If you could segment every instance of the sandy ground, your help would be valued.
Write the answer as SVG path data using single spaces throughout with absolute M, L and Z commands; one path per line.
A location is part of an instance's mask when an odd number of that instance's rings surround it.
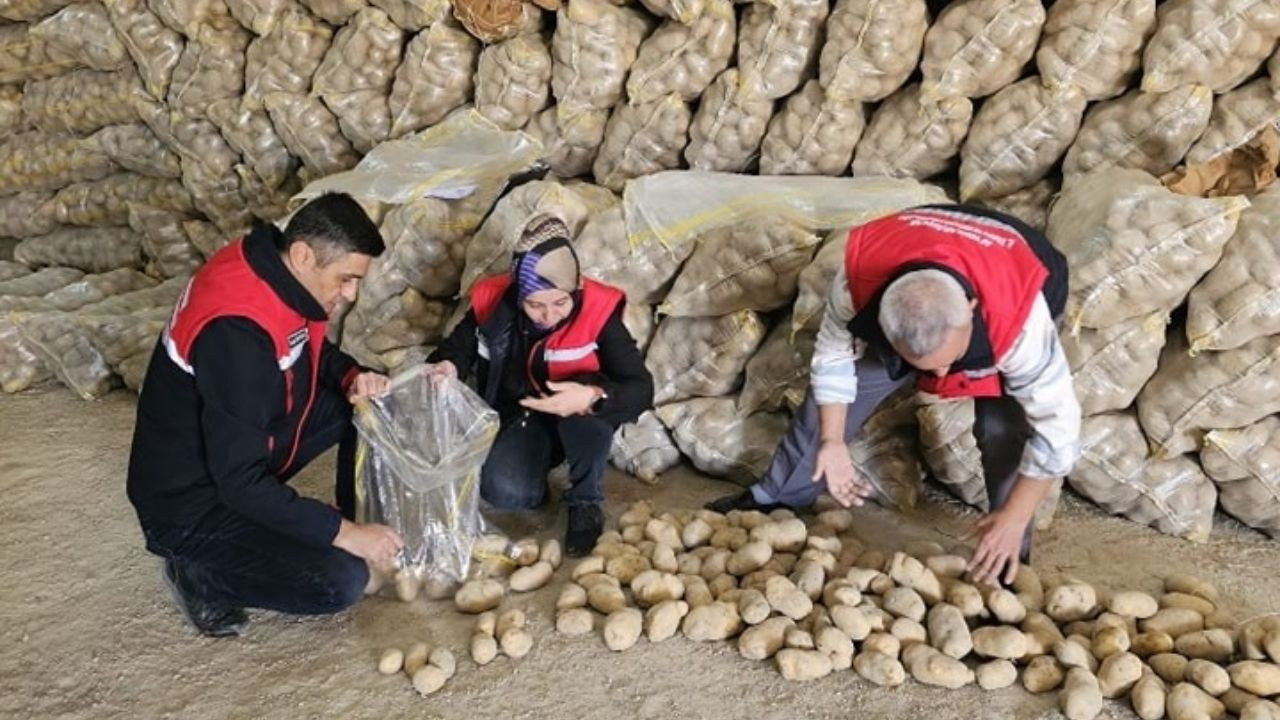
M 248 635 L 238 640 L 201 639 L 180 622 L 161 581 L 159 561 L 145 552 L 123 486 L 134 408 L 133 397 L 122 392 L 88 405 L 61 389 L 48 389 L 0 399 L 0 617 L 0 718 L 331 718 L 761 718 L 1057 718 L 1053 696 L 1033 697 L 1016 688 L 989 694 L 974 688 L 951 692 L 909 684 L 893 691 L 872 687 L 848 671 L 805 685 L 785 683 L 770 664 L 744 661 L 729 644 L 698 645 L 678 638 L 658 645 L 642 643 L 626 654 L 610 654 L 597 636 L 566 640 L 553 632 L 554 587 L 506 601 L 528 610 L 537 642 L 531 655 L 518 663 L 503 658 L 482 669 L 463 659 L 457 677 L 436 697 L 419 698 L 403 675 L 382 677 L 374 669 L 380 649 L 421 640 L 450 647 L 462 658 L 473 622 L 455 613 L 448 604 L 366 599 L 349 613 L 308 620 L 255 611 Z M 1065 570 L 1098 583 L 1155 590 L 1161 573 L 1196 572 L 1216 581 L 1241 618 L 1280 607 L 1280 545 L 1224 519 L 1208 546 L 1193 546 L 1104 514 L 1069 496 L 1053 528 L 1038 537 L 1037 564 L 1042 570 Z M 951 545 L 974 516 L 936 498 L 906 520 L 878 508 L 860 512 L 857 533 L 868 545 L 891 547 L 910 539 L 932 539 Z M 729 487 L 680 470 L 652 489 L 616 473 L 607 480 L 611 518 L 633 499 L 650 496 L 659 508 L 689 507 L 724 492 Z M 296 482 L 307 493 L 329 497 L 332 456 L 307 469 Z M 545 535 L 562 532 L 563 517 L 550 511 L 533 519 Z M 1133 717 L 1125 708 L 1110 703 L 1105 717 Z

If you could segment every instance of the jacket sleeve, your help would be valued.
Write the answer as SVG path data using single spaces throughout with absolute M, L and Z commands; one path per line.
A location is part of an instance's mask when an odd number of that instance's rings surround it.
M 326 339 L 323 343 L 320 359 L 320 367 L 319 382 L 322 387 L 336 388 L 344 398 L 349 388 L 356 376 L 363 370 L 355 360 Z
M 201 426 L 207 451 L 206 462 L 220 501 L 234 511 L 259 524 L 315 547 L 330 546 L 342 520 L 337 510 L 320 501 L 302 496 L 277 478 L 270 469 L 268 441 L 270 423 L 277 417 L 285 392 L 283 379 L 276 367 L 273 348 L 266 334 L 246 319 L 226 318 L 214 321 L 199 334 L 191 353 L 195 382 L 201 405 Z
M 618 308 L 606 323 L 597 342 L 601 368 L 600 374 L 579 378 L 581 382 L 598 385 L 603 388 L 608 396 L 594 415 L 615 428 L 635 420 L 644 412 L 653 407 L 654 387 L 652 376 L 645 364 L 644 358 L 622 321 L 624 305 L 620 304 Z
M 848 287 L 843 263 L 829 286 L 827 299 L 811 362 L 811 386 L 817 405 L 853 404 L 857 396 L 856 362 L 860 354 L 855 348 L 853 335 L 847 327 L 856 315 Z
M 474 313 L 470 309 L 452 332 L 436 348 L 427 359 L 427 363 L 438 363 L 446 360 L 452 363 L 456 369 L 460 380 L 466 381 L 474 367 L 478 350 L 477 330 L 478 326 Z

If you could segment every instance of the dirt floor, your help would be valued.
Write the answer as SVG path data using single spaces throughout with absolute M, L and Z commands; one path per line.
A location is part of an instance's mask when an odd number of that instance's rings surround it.
M 785 683 L 770 664 L 744 661 L 730 644 L 695 644 L 679 638 L 614 655 L 594 636 L 568 640 L 553 633 L 554 587 L 506 602 L 527 609 L 535 636 L 535 650 L 521 662 L 499 659 L 482 669 L 463 658 L 457 676 L 436 697 L 418 698 L 403 675 L 384 677 L 374 671 L 380 650 L 421 640 L 450 647 L 461 659 L 474 622 L 455 613 L 448 604 L 369 599 L 338 617 L 300 619 L 256 611 L 243 639 L 214 640 L 198 637 L 179 620 L 162 582 L 159 561 L 145 552 L 123 486 L 134 408 L 133 396 L 121 392 L 87 405 L 63 389 L 46 389 L 0 400 L 0 670 L 0 718 L 389 718 L 761 718 L 1057 718 L 1053 695 L 1034 697 L 1017 688 L 987 694 L 975 688 L 952 692 L 908 684 L 894 691 L 875 688 L 848 671 L 805 685 Z M 1173 571 L 1199 573 L 1218 583 L 1240 618 L 1280 608 L 1280 545 L 1224 519 L 1207 546 L 1194 546 L 1110 516 L 1068 496 L 1053 528 L 1038 535 L 1037 564 L 1044 571 L 1067 571 L 1099 584 L 1156 590 L 1160 575 Z M 975 516 L 936 498 L 907 520 L 877 508 L 860 512 L 857 533 L 870 546 L 895 547 L 912 538 L 954 544 Z M 732 488 L 680 470 L 652 489 L 616 473 L 607 482 L 612 518 L 634 499 L 648 496 L 660 508 L 688 508 Z M 327 499 L 331 490 L 332 456 L 307 469 L 296 482 L 304 491 Z M 562 532 L 563 518 L 552 510 L 539 517 L 543 536 Z M 1126 708 L 1110 703 L 1105 717 L 1133 717 Z

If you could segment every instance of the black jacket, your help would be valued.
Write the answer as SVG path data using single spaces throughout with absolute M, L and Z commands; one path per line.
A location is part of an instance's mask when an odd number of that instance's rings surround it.
M 474 374 L 479 392 L 498 413 L 504 424 L 529 412 L 519 405 L 519 400 L 540 395 L 526 377 L 525 366 L 529 360 L 535 382 L 544 386 L 548 377 L 546 363 L 539 354 L 530 359 L 529 346 L 539 337 L 533 325 L 517 306 L 514 283 L 483 327 L 479 327 L 474 312 L 469 311 L 452 333 L 441 343 L 427 360 L 432 363 L 448 360 L 457 368 L 460 378 L 465 381 Z M 572 377 L 567 380 L 602 387 L 608 396 L 593 414 L 614 428 L 635 420 L 653 405 L 653 380 L 637 347 L 622 321 L 624 305 L 620 304 L 597 338 L 600 373 Z M 477 351 L 477 331 L 485 335 L 490 352 L 490 359 L 481 358 Z
M 313 546 L 330 546 L 340 524 L 339 511 L 317 500 L 303 497 L 272 473 L 284 463 L 307 398 L 312 371 L 309 354 L 304 352 L 294 365 L 292 413 L 286 414 L 284 374 L 278 369 L 274 348 L 266 332 L 247 319 L 230 317 L 213 321 L 198 334 L 189 356 L 195 375 L 188 375 L 170 359 L 161 343 L 154 349 L 139 401 L 127 481 L 127 492 L 144 527 L 189 528 L 219 505 Z M 274 228 L 261 227 L 245 238 L 244 253 L 251 268 L 292 308 L 309 319 L 320 320 L 327 317 L 322 307 L 288 271 L 273 243 Z M 341 382 L 356 362 L 326 341 L 320 359 L 318 392 L 341 392 Z

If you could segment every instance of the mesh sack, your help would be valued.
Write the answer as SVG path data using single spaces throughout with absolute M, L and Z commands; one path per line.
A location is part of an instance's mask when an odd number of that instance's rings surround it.
M 155 280 L 133 269 L 122 268 L 99 274 L 84 275 L 41 296 L 7 296 L 0 299 L 0 311 L 70 311 L 99 302 L 113 296 L 151 288 L 158 284 Z
M 1171 311 L 1180 304 L 1197 281 L 1217 263 L 1247 201 L 1238 197 L 1207 199 L 1177 195 L 1165 189 L 1154 178 L 1139 171 L 1110 169 L 1092 173 L 1066 185 L 1050 213 L 1047 235 L 1066 258 L 1073 275 L 1066 314 L 1072 333 L 1082 327 L 1101 328 L 1160 310 Z
M 1037 231 L 1043 232 L 1047 225 L 1050 206 L 1060 189 L 1060 182 L 1055 179 L 1046 178 L 1037 182 L 1031 186 L 1003 196 L 976 200 L 976 204 L 1011 216 L 1020 220 Z
M 686 25 L 691 25 L 703 16 L 711 3 L 706 0 L 641 0 L 641 4 L 650 12 L 658 16 L 678 21 Z
M 603 0 L 575 0 L 558 10 L 556 28 L 552 38 L 552 89 L 562 114 L 574 115 L 585 110 L 608 110 L 621 100 L 627 74 L 637 57 L 639 45 L 650 30 L 650 22 L 645 14 L 629 8 L 616 7 Z
M 73 67 L 76 63 L 73 59 L 55 52 L 37 37 L 32 37 L 27 25 L 0 26 L 0 83 L 17 83 L 56 76 Z
M 206 260 L 218 250 L 230 242 L 230 237 L 222 233 L 214 224 L 201 220 L 189 220 L 183 222 L 183 229 L 191 243 Z
M 350 24 L 338 31 L 333 43 L 312 80 L 312 91 L 321 97 L 330 110 L 338 117 L 343 133 L 359 151 L 366 152 L 389 135 L 391 118 L 385 101 L 392 88 L 395 72 L 401 61 L 403 48 L 403 32 L 379 9 L 366 7 L 358 12 Z
M 1064 174 L 1071 175 L 1111 166 L 1140 169 L 1156 175 L 1163 174 L 1176 166 L 1209 124 L 1213 101 L 1212 95 L 1206 86 L 1185 85 L 1164 93 L 1131 92 L 1117 99 L 1097 104 L 1087 114 L 1076 139 L 1066 156 L 1063 166 Z
M 173 71 L 179 61 L 184 48 L 183 37 L 162 23 L 158 17 L 150 11 L 144 0 L 103 0 L 113 26 L 116 30 L 119 38 L 132 59 L 146 91 L 154 100 L 163 100 L 167 94 Z
M 47 17 L 76 0 L 0 0 L 0 18 L 14 22 L 23 22 L 36 20 Z
M 911 84 L 890 96 L 874 112 L 856 148 L 851 170 L 854 176 L 870 176 L 879 175 L 923 179 L 946 171 L 960 150 L 973 118 L 973 104 L 966 98 L 946 98 L 934 103 L 921 101 L 921 85 Z
M 205 163 L 183 157 L 182 161 L 183 173 L 182 184 L 188 192 L 192 205 L 226 234 L 238 235 L 248 231 L 253 223 L 253 213 L 245 203 L 240 178 L 236 173 L 234 165 L 227 170 L 222 170 Z
M 985 512 L 990 509 L 980 451 L 973 430 L 976 418 L 974 401 L 970 398 L 948 401 L 922 403 L 916 412 L 919 429 L 919 440 L 924 460 L 932 477 L 962 501 Z
M 704 94 L 690 126 L 690 141 L 685 151 L 685 158 L 693 169 L 727 172 L 743 172 L 756 155 L 767 130 L 767 125 L 773 114 L 773 99 L 750 94 L 749 86 L 740 81 L 739 71 L 734 67 L 721 73 Z
M 610 454 L 611 463 L 618 469 L 631 475 L 648 485 L 657 484 L 660 475 L 678 465 L 680 460 L 680 451 L 673 442 L 667 430 L 654 412 L 646 411 L 635 422 L 623 425 L 615 432 Z
M 334 30 L 299 7 L 290 7 L 271 32 L 252 41 L 246 50 L 244 105 L 250 109 L 262 109 L 268 96 L 275 93 L 285 93 L 293 95 L 306 95 L 310 90 L 312 77 L 321 64 L 332 42 Z
M 636 60 L 629 73 L 626 84 L 628 102 L 638 104 L 655 102 L 672 93 L 689 102 L 696 100 L 718 75 L 727 68 L 733 56 L 737 34 L 737 21 L 731 4 L 724 0 L 712 0 L 701 15 L 689 23 L 673 20 L 665 22 L 640 44 Z
M 0 141 L 17 131 L 25 129 L 26 124 L 21 112 L 22 88 L 18 85 L 5 85 L 0 87 Z
M 170 309 L 160 307 L 137 315 L 91 316 L 76 318 L 94 348 L 99 351 L 109 367 L 119 375 L 124 375 L 119 371 L 134 357 L 150 357 L 166 324 Z M 126 386 L 136 390 L 141 384 L 126 382 Z
M 67 267 L 53 267 L 39 270 L 6 280 L 0 281 L 0 297 L 38 297 L 75 282 L 85 275 L 83 271 Z
M 94 134 L 91 138 L 111 160 L 121 167 L 138 174 L 159 178 L 180 178 L 181 170 L 179 159 L 149 127 L 142 123 L 106 126 Z
M 926 33 L 920 67 L 923 75 L 924 97 L 931 99 L 954 97 L 980 98 L 991 94 L 1015 81 L 1034 53 L 1046 18 L 1045 9 L 1039 0 L 962 0 L 947 5 Z
M 1280 418 L 1272 416 L 1245 428 L 1233 430 L 1218 430 L 1208 433 L 1199 456 L 1205 471 L 1217 486 L 1222 508 L 1245 524 L 1263 531 L 1273 538 L 1280 538 L 1280 434 Z
M 272 188 L 249 166 L 241 164 L 234 167 L 234 171 L 239 181 L 239 192 L 250 213 L 255 217 L 265 222 L 271 223 L 284 222 L 291 214 L 291 201 L 293 196 L 303 188 L 302 180 L 297 175 L 290 175 L 283 184 Z
M 387 249 L 374 263 L 362 286 L 362 292 L 375 298 L 388 296 L 407 287 L 415 289 L 429 297 L 444 298 L 453 297 L 458 292 L 463 271 L 468 234 L 465 227 L 459 225 L 448 202 L 433 198 L 421 198 L 389 211 L 380 226 Z
M 661 405 L 655 411 L 662 423 L 667 427 L 680 450 L 699 471 L 745 486 L 753 485 L 766 470 L 778 443 L 787 431 L 788 421 L 784 414 L 761 412 L 746 416 L 739 416 L 734 397 L 714 397 L 693 399 Z
M 803 332 L 793 334 L 789 316 L 778 323 L 768 335 L 760 348 L 746 365 L 744 386 L 738 400 L 739 411 L 745 415 L 761 410 L 772 412 L 781 411 L 794 411 L 801 406 L 809 385 L 809 369 L 816 338 L 813 333 Z
M 1268 78 L 1260 78 L 1221 96 L 1215 100 L 1207 128 L 1187 153 L 1186 160 L 1187 165 L 1202 164 L 1248 143 L 1264 128 L 1280 126 L 1280 100 L 1275 93 Z
M 782 307 L 794 297 L 800 272 L 809 264 L 820 238 L 798 224 L 782 219 L 763 219 L 732 225 L 709 232 L 698 239 L 697 246 L 684 265 L 659 310 L 661 314 L 682 317 L 725 315 L 740 310 L 770 311 Z
M 616 207 L 589 217 L 574 245 L 582 263 L 582 273 L 624 290 L 630 302 L 645 304 L 660 303 L 666 298 L 667 291 L 684 261 L 694 249 L 694 243 L 685 243 L 672 249 L 654 239 L 634 246 L 629 240 L 622 208 Z
M 289 0 L 224 0 L 231 15 L 244 27 L 258 36 L 268 35 L 275 29 L 284 13 L 291 6 Z
M 1156 32 L 1144 50 L 1142 89 L 1149 92 L 1166 92 L 1184 84 L 1199 83 L 1211 87 L 1214 92 L 1225 92 L 1240 84 L 1256 71 L 1273 51 L 1280 33 L 1280 8 L 1268 0 L 1171 0 L 1160 7 Z
M 70 225 L 91 226 L 114 226 L 127 225 L 129 220 L 128 203 L 136 202 L 179 213 L 190 214 L 193 210 L 192 199 L 180 181 L 167 178 L 155 178 L 129 173 L 121 173 L 101 180 L 71 185 L 58 192 L 52 200 L 59 222 Z
M 165 25 L 189 38 L 196 36 L 202 27 L 212 24 L 220 24 L 232 19 L 228 8 L 224 0 L 147 0 L 148 7 Z
M 201 26 L 186 45 L 178 64 L 174 69 L 166 103 L 173 110 L 194 118 L 205 117 L 211 104 L 220 100 L 238 99 L 244 90 L 245 54 L 252 36 L 238 24 L 231 20 L 226 20 L 218 24 Z
M 54 194 L 48 192 L 22 192 L 0 198 L 0 237 L 21 238 L 46 234 L 58 228 L 56 207 L 50 202 Z
M 389 100 L 391 137 L 399 137 L 435 124 L 451 111 L 469 101 L 474 93 L 474 77 L 480 52 L 479 43 L 467 32 L 438 23 L 415 36 L 407 46 L 404 59 L 396 73 Z
M 13 136 L 0 147 L 0 195 L 23 191 L 40 191 L 57 190 L 73 183 L 100 179 L 116 171 L 117 167 L 97 143 L 86 139 L 63 135 L 51 135 L 38 131 Z
M 593 166 L 593 173 L 598 182 L 613 190 L 621 192 L 627 180 L 680 166 L 682 152 L 688 140 L 688 130 L 692 115 L 688 105 L 678 95 L 669 95 L 660 100 L 642 105 L 630 104 L 616 107 L 606 127 L 605 137 Z
M 55 14 L 31 26 L 30 34 L 44 43 L 49 52 L 74 59 L 77 63 L 93 69 L 106 71 L 121 69 L 129 64 L 130 58 L 115 29 L 111 24 L 106 8 L 100 2 L 81 2 L 67 6 Z
M 184 217 L 178 213 L 137 203 L 128 203 L 129 226 L 141 237 L 141 247 L 148 261 L 147 266 L 152 275 L 169 278 L 189 275 L 203 263 L 204 258 L 189 240 L 183 227 Z
M 447 0 L 370 0 L 370 4 L 386 12 L 393 22 L 404 30 L 415 32 L 451 19 L 451 3 Z
M 1037 68 L 1046 85 L 1053 88 L 1077 86 L 1090 101 L 1107 99 L 1123 93 L 1131 84 L 1141 65 L 1141 54 L 1144 43 L 1154 30 L 1156 22 L 1155 0 L 1060 0 L 1049 7 L 1043 35 L 1036 57 Z
M 151 358 L 152 352 L 148 351 L 127 358 L 114 368 L 118 372 L 125 387 L 140 394 Z
M 446 324 L 453 306 L 443 301 L 428 299 L 414 289 L 407 289 L 375 305 L 369 302 L 357 305 L 344 321 L 342 346 L 352 352 L 362 363 L 374 367 L 384 367 L 388 364 L 379 356 L 396 351 L 437 342 L 445 337 Z
M 1073 376 L 1075 392 L 1084 416 L 1129 408 L 1144 385 L 1155 374 L 1161 351 L 1165 344 L 1168 316 L 1165 311 L 1157 311 L 1148 315 L 1136 317 L 1102 329 L 1085 329 L 1076 334 L 1064 333 L 1061 342 Z
M 905 388 L 886 399 L 864 424 L 848 447 L 854 467 L 859 476 L 869 482 L 873 489 L 872 499 L 883 506 L 903 511 L 917 506 L 923 484 L 924 470 L 920 462 L 915 413 L 918 402 L 910 388 Z
M 1130 414 L 1108 413 L 1084 419 L 1081 437 L 1081 455 L 1068 479 L 1072 488 L 1110 513 L 1124 516 L 1136 522 L 1154 527 L 1161 532 L 1197 542 L 1206 542 L 1210 534 L 1218 492 L 1193 459 L 1181 455 L 1167 460 L 1149 459 L 1139 425 Z
M 656 321 L 653 307 L 649 305 L 632 303 L 628 302 L 625 306 L 622 321 L 626 329 L 642 354 L 646 351 L 656 329 Z
M 435 383 L 415 369 L 395 377 L 387 394 L 359 405 L 354 416 L 359 439 L 356 457 L 356 486 L 357 516 L 361 522 L 387 524 L 403 538 L 405 545 L 397 557 L 397 568 L 407 576 L 430 584 L 462 582 L 467 577 L 474 540 L 484 529 L 479 510 L 481 468 L 499 428 L 497 414 L 461 382 Z
M 764 340 L 766 329 L 760 317 L 752 311 L 744 310 L 729 315 L 711 318 L 691 318 L 669 317 L 661 321 L 646 357 L 646 366 L 653 378 L 655 388 L 654 403 L 660 405 L 694 397 L 716 397 L 732 393 L 739 387 L 746 364 Z
M 33 267 L 62 266 L 98 273 L 120 268 L 142 268 L 140 238 L 127 227 L 120 228 L 105 227 L 101 228 L 66 228 L 46 235 L 25 239 L 14 248 L 14 259 Z
M 848 167 L 865 126 L 865 108 L 861 102 L 827 98 L 817 80 L 809 80 L 801 91 L 788 98 L 782 111 L 770 121 L 762 145 L 760 172 L 769 175 L 842 175 Z
M 587 110 L 575 114 L 562 111 L 558 106 L 553 106 L 534 116 L 524 131 L 538 141 L 543 148 L 543 160 L 557 176 L 566 178 L 589 174 L 603 140 L 609 114 L 608 110 Z
M 252 110 L 243 106 L 234 98 L 213 103 L 208 107 L 207 114 L 209 120 L 218 127 L 223 138 L 233 150 L 238 153 L 269 188 L 281 187 L 296 171 L 296 162 L 275 130 L 268 113 L 264 110 Z
M 739 37 L 738 60 L 738 79 L 747 95 L 760 98 L 779 99 L 791 94 L 809 77 L 815 74 L 820 40 L 830 7 L 826 0 L 779 0 L 774 3 L 751 3 L 744 12 Z
M 819 80 L 828 97 L 834 100 L 872 102 L 884 99 L 904 85 L 915 69 L 920 56 L 929 19 L 926 3 L 922 0 L 837 0 L 827 23 L 826 40 L 819 57 Z
M 298 0 L 313 14 L 333 26 L 343 26 L 353 19 L 359 11 L 367 7 L 368 3 L 364 0 Z
M 844 262 L 846 242 L 850 229 L 844 228 L 829 233 L 811 262 L 801 272 L 797 281 L 798 292 L 792 313 L 792 329 L 795 334 L 806 330 L 816 333 L 819 327 L 824 313 L 831 284 Z
M 22 104 L 24 116 L 31 125 L 51 133 L 87 134 L 106 126 L 133 122 L 139 119 L 132 100 L 144 93 L 138 75 L 131 69 L 121 71 L 103 72 L 88 70 L 78 70 L 53 78 L 28 82 L 25 88 Z
M 276 93 L 266 97 L 265 106 L 282 141 L 291 154 L 299 158 L 304 167 L 315 177 L 322 177 L 353 168 L 359 161 L 359 157 L 341 131 L 337 119 L 318 98 L 302 95 Z
M 51 379 L 54 374 L 24 339 L 16 323 L 8 317 L 0 317 L 0 391 L 7 393 L 17 393 Z
M 0 283 L 31 274 L 33 271 L 23 264 L 12 261 L 4 260 L 0 260 Z
M 537 113 L 547 107 L 550 102 L 551 55 L 548 43 L 539 35 L 525 34 L 485 48 L 480 54 L 475 81 L 475 107 L 480 113 L 503 129 L 516 130 L 528 124 Z

